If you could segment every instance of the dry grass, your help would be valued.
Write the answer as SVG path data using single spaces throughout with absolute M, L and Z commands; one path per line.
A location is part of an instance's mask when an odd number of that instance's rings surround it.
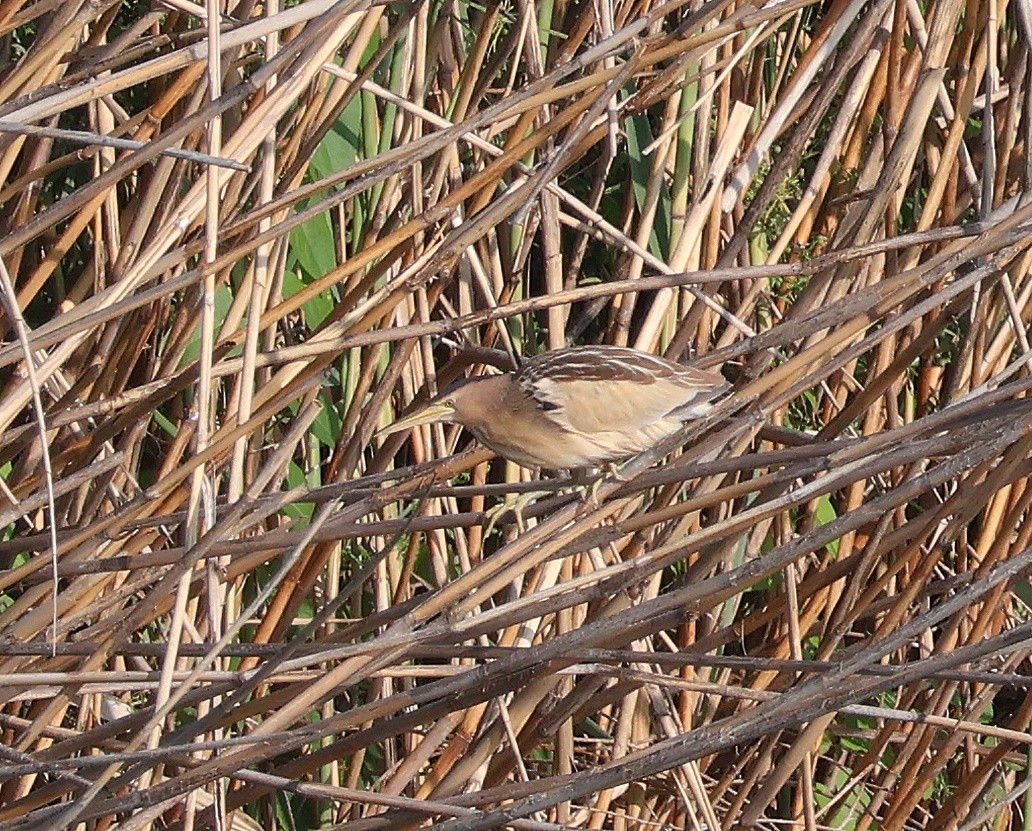
M 0 829 L 256 828 L 463 829 L 826 827 L 855 831 L 1019 826 L 1029 765 L 1030 509 L 1032 259 L 1028 2 L 624 3 L 488 5 L 340 2 L 202 4 L 14 1 L 0 5 L 5 65 L 0 81 L 0 250 L 4 340 L 1 346 Z M 576 342 L 624 343 L 723 368 L 737 393 L 710 422 L 686 427 L 682 451 L 657 468 L 669 446 L 633 460 L 596 510 L 559 493 L 535 505 L 533 528 L 485 536 L 484 509 L 527 475 L 481 451 L 459 452 L 450 427 L 375 439 L 391 414 L 476 363 Z

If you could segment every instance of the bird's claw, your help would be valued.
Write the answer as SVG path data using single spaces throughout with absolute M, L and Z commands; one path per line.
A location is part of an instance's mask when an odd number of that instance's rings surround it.
M 527 530 L 523 511 L 535 502 L 539 497 L 550 494 L 550 491 L 530 491 L 519 495 L 508 494 L 503 501 L 487 510 L 484 515 L 488 520 L 485 531 L 485 537 L 490 535 L 502 516 L 509 511 L 513 512 L 518 530 L 521 534 Z M 583 501 L 593 510 L 599 508 L 602 501 L 599 496 L 599 490 L 603 483 L 610 481 L 623 482 L 630 481 L 621 475 L 619 466 L 614 463 L 609 463 L 604 466 L 604 472 L 597 476 L 593 482 L 575 486 L 575 492 L 580 492 Z
M 600 473 L 589 486 L 581 486 L 579 489 L 585 502 L 593 510 L 601 506 L 601 500 L 599 496 L 599 491 L 604 482 L 613 481 L 623 483 L 629 481 L 627 478 L 623 477 L 620 471 L 620 467 L 614 463 L 609 463 L 605 465 L 605 471 Z
M 592 510 L 599 508 L 601 504 L 599 496 L 599 490 L 606 478 L 605 474 L 601 474 L 594 479 L 590 486 L 583 486 L 579 489 L 582 491 L 582 498 L 585 504 Z
M 544 491 L 532 491 L 517 495 L 508 494 L 503 502 L 490 508 L 485 513 L 488 523 L 485 530 L 485 537 L 489 536 L 502 515 L 511 510 L 514 515 L 518 530 L 522 534 L 527 530 L 523 512 L 528 507 L 539 497 L 548 492 Z

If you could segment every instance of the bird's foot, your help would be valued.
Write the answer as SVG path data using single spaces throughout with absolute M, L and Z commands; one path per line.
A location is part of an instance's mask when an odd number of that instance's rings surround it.
M 615 463 L 607 463 L 589 486 L 581 485 L 577 488 L 581 493 L 584 501 L 593 509 L 598 508 L 601 504 L 598 491 L 604 482 L 613 481 L 623 483 L 630 480 L 622 476 L 619 466 Z
M 624 476 L 622 472 L 623 465 L 613 462 L 609 462 L 605 466 L 610 477 L 615 481 L 624 484 L 631 481 L 631 477 Z
M 513 512 L 518 529 L 521 534 L 526 531 L 526 525 L 523 513 L 525 509 L 531 505 L 540 497 L 549 493 L 548 491 L 530 491 L 518 495 L 514 494 L 508 494 L 503 502 L 488 509 L 485 513 L 488 523 L 485 530 L 485 537 L 489 536 L 502 515 L 509 511 Z

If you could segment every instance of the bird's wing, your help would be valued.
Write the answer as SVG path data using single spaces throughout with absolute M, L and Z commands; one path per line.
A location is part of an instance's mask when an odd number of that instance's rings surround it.
M 673 413 L 682 419 L 700 414 L 711 399 L 727 385 L 720 374 L 685 366 L 634 351 L 608 347 L 598 351 L 588 348 L 555 351 L 536 357 L 520 372 L 518 380 L 524 391 L 533 398 L 549 417 L 563 428 L 585 433 L 620 431 L 643 428 Z

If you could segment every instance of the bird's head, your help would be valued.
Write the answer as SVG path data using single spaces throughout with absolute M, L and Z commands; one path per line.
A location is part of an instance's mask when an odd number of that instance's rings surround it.
M 462 379 L 449 387 L 424 407 L 378 431 L 378 435 L 387 435 L 425 424 L 440 422 L 458 423 L 468 427 L 477 428 L 483 422 L 490 419 L 503 387 L 510 382 L 509 375 L 490 375 Z

